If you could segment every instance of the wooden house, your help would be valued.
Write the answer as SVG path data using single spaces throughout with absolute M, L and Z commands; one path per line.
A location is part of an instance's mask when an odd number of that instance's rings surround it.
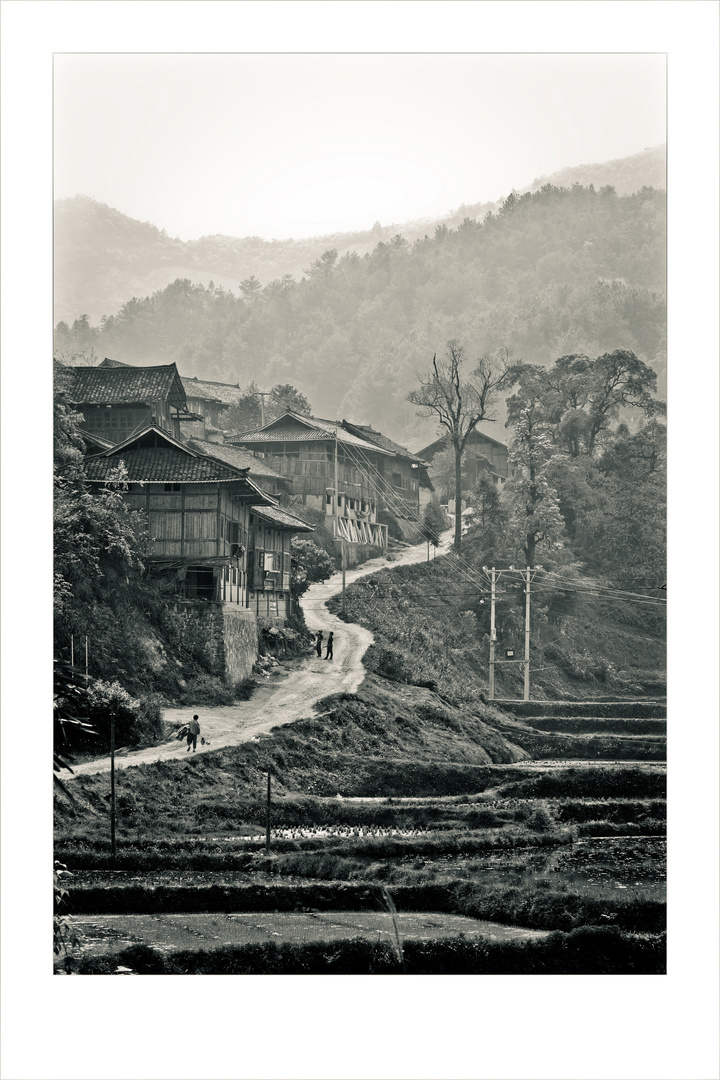
M 180 422 L 189 416 L 185 391 L 175 364 L 137 367 L 106 360 L 97 367 L 68 367 L 68 400 L 82 413 L 86 430 L 116 443 L 124 441 L 134 431 L 151 424 L 177 437 L 181 435 Z
M 227 443 L 198 438 L 188 438 L 188 445 L 201 453 L 213 456 L 241 470 L 248 470 L 250 478 L 266 493 L 279 500 L 286 500 L 292 490 L 289 479 L 284 477 L 265 460 L 257 457 L 244 448 Z
M 419 487 L 429 482 L 424 461 L 369 427 L 307 416 L 290 411 L 261 428 L 235 436 L 227 443 L 247 448 L 290 481 L 293 494 L 302 504 L 323 514 L 326 528 L 337 539 L 355 544 L 387 548 L 387 526 L 379 521 L 379 515 L 386 511 L 405 523 L 410 535 L 417 529 L 420 515 Z M 337 475 L 337 498 L 334 490 Z
M 421 517 L 421 489 L 432 494 L 433 486 L 428 475 L 426 461 L 368 425 L 354 424 L 343 419 L 342 426 L 346 431 L 370 442 L 393 456 L 378 459 L 378 486 L 380 490 L 380 507 L 387 510 L 413 534 Z
M 249 476 L 249 469 L 238 467 L 173 437 L 159 425 L 151 424 L 86 460 L 86 474 L 89 485 L 104 485 L 122 478 L 125 488 L 124 497 L 132 508 L 147 511 L 150 536 L 150 561 L 156 572 L 173 582 L 176 595 L 183 600 L 203 600 L 246 607 L 257 613 L 285 617 L 290 613 L 290 539 L 295 532 L 312 532 L 312 526 L 279 509 L 276 502 Z M 274 555 L 260 565 L 259 552 Z
M 463 471 L 462 490 L 468 491 L 474 488 L 481 476 L 486 476 L 499 488 L 505 484 L 510 475 L 510 468 L 508 460 L 508 449 L 506 444 L 475 428 L 468 438 L 463 456 Z M 419 457 L 424 460 L 432 474 L 432 464 L 436 455 L 445 451 L 450 443 L 443 436 L 418 452 Z M 450 482 L 448 491 L 443 494 L 454 500 L 454 476 Z
M 219 414 L 225 409 L 237 404 L 243 393 L 239 385 L 214 382 L 193 377 L 182 377 L 183 388 L 186 394 L 188 409 L 191 413 L 203 416 L 211 427 L 218 428 L 219 424 Z

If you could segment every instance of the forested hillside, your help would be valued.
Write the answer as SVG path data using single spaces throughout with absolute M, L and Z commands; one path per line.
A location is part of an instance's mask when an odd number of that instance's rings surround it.
M 469 216 L 454 229 L 443 226 L 413 243 L 398 234 L 363 256 L 329 249 L 311 264 L 301 282 L 284 275 L 263 287 L 255 277 L 243 280 L 239 297 L 216 284 L 201 285 L 185 277 L 143 299 L 133 298 L 94 327 L 87 317 L 56 327 L 56 355 L 67 358 L 84 350 L 132 363 L 177 362 L 182 374 L 247 385 L 253 380 L 269 384 L 290 382 L 311 399 L 318 415 L 341 416 L 373 424 L 400 441 L 417 448 L 434 435 L 433 424 L 420 425 L 405 396 L 429 361 L 452 337 L 462 342 L 469 357 L 508 348 L 514 361 L 548 365 L 562 355 L 583 353 L 592 356 L 617 349 L 629 349 L 659 372 L 658 396 L 664 397 L 665 345 L 665 194 L 649 188 L 621 197 L 611 187 L 560 189 L 547 184 L 534 194 L 513 195 L 480 222 Z M 148 245 L 138 243 L 138 259 Z
M 432 233 L 438 224 L 454 229 L 467 217 L 482 219 L 488 211 L 497 211 L 504 200 L 464 204 L 442 217 L 382 225 L 378 221 L 370 229 L 300 239 L 264 240 L 258 237 L 206 236 L 186 243 L 151 224 L 141 222 L 87 196 L 80 195 L 55 202 L 55 320 L 72 321 L 85 312 L 94 323 L 104 315 L 115 314 L 131 296 L 144 296 L 164 287 L 178 277 L 189 277 L 194 283 L 219 285 L 237 291 L 240 281 L 256 276 L 263 285 L 286 274 L 297 278 L 327 249 L 335 249 L 342 255 L 353 250 L 362 256 L 399 232 L 410 242 Z M 646 186 L 665 188 L 665 146 L 657 146 L 623 159 L 569 167 L 514 191 L 516 195 L 537 190 L 546 183 L 569 187 L 575 184 L 613 185 L 619 195 L 630 194 Z

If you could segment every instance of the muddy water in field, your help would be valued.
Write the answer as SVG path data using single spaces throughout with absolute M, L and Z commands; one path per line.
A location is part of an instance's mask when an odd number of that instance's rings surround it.
M 665 900 L 666 842 L 662 837 L 606 838 L 599 837 L 580 840 L 573 844 L 550 848 L 528 848 L 474 855 L 452 855 L 430 858 L 411 856 L 388 860 L 388 873 L 381 879 L 388 885 L 403 883 L 462 879 L 500 887 L 542 884 L 588 894 L 607 889 Z M 205 871 L 168 868 L 149 871 L 74 871 L 72 883 L 75 887 L 107 884 L 143 886 L 148 884 L 185 886 L 215 884 L 298 885 L 310 880 L 298 874 L 289 875 L 256 871 Z M 351 880 L 377 881 L 372 872 L 366 875 L 359 866 Z M 385 861 L 375 858 L 372 865 L 376 868 Z
M 593 892 L 600 888 L 609 888 L 632 893 L 642 889 L 643 895 L 660 900 L 665 900 L 666 878 L 666 839 L 659 837 L 608 838 L 597 837 L 579 840 L 575 844 L 556 848 L 518 850 L 511 852 L 501 852 L 479 857 L 443 857 L 433 860 L 435 867 L 455 876 L 479 879 L 488 884 L 511 885 L 546 883 L 552 886 L 566 885 L 574 891 Z M 414 865 L 420 869 L 420 860 L 415 860 Z

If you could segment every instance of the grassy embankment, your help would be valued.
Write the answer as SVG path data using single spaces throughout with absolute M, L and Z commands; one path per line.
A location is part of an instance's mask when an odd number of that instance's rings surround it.
M 364 661 L 369 670 L 398 681 L 433 686 L 449 701 L 471 703 L 483 701 L 488 689 L 489 588 L 475 588 L 450 555 L 424 564 L 390 568 L 355 583 L 346 590 L 346 619 L 371 628 L 377 640 Z M 646 606 L 598 598 L 582 593 L 554 592 L 538 587 L 532 595 L 531 688 L 534 700 L 640 698 L 665 694 L 665 613 Z M 522 648 L 522 597 L 515 584 L 505 587 L 505 607 L 498 611 L 498 627 L 501 640 L 505 623 L 505 644 Z M 522 674 L 519 666 L 496 666 L 496 699 L 522 698 Z M 336 596 L 327 605 L 339 616 L 340 600 Z

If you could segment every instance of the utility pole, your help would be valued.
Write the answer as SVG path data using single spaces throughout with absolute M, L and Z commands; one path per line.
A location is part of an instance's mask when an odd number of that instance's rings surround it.
M 490 641 L 489 676 L 489 700 L 493 700 L 495 691 L 495 663 L 516 664 L 522 664 L 524 669 L 523 701 L 530 701 L 530 582 L 541 567 L 532 568 L 528 566 L 525 571 L 516 571 L 512 565 L 507 569 L 499 570 L 483 567 L 483 571 L 490 578 L 491 586 L 491 618 Z M 513 573 L 515 572 L 523 573 L 525 582 L 524 658 L 522 660 L 508 659 L 497 661 L 495 657 L 496 629 L 495 620 L 496 590 L 496 582 L 503 573 Z
M 345 614 L 345 576 L 346 562 L 345 539 L 340 535 L 339 524 L 338 470 L 338 433 L 336 428 L 334 434 L 335 441 L 334 450 L 334 503 L 333 507 L 334 515 L 334 535 L 336 540 L 339 539 L 341 544 L 342 591 L 342 613 Z
M 491 578 L 491 606 L 490 649 L 489 672 L 489 700 L 494 700 L 495 653 L 495 641 L 496 637 L 495 618 L 496 593 L 495 590 L 495 568 L 493 567 L 490 572 Z
M 530 595 L 531 569 L 527 566 L 526 573 L 526 582 L 525 595 L 526 599 L 525 608 L 525 639 L 524 662 L 524 680 L 523 701 L 529 701 L 530 679 Z
M 267 775 L 267 787 L 266 810 L 266 854 L 270 855 L 270 822 L 271 800 L 271 774 L 268 768 Z
M 334 454 L 334 484 L 333 507 L 333 512 L 335 528 L 335 538 L 339 537 L 338 520 L 338 439 L 337 430 L 335 430 L 334 437 L 335 437 Z
M 261 400 L 261 427 L 265 426 L 264 399 L 265 396 L 272 396 L 272 392 L 265 392 L 257 391 L 257 396 L 260 396 Z
M 110 734 L 111 764 L 110 773 L 111 787 L 110 791 L 111 837 L 111 851 L 113 863 L 115 862 L 116 856 L 116 818 L 115 795 L 115 714 L 113 709 L 110 714 Z

